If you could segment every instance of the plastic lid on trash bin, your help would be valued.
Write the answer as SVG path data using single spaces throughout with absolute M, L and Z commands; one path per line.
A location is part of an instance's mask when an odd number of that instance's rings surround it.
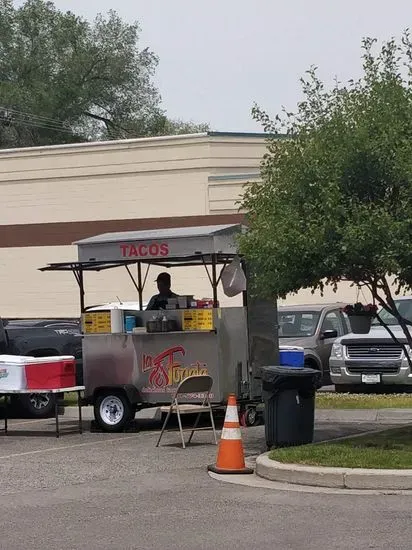
M 320 377 L 321 373 L 317 370 L 305 367 L 298 369 L 292 367 L 282 366 L 265 366 L 260 368 L 260 372 L 261 378 L 269 382 L 279 377 Z
M 292 368 L 281 366 L 266 366 L 260 368 L 260 374 L 263 385 L 263 389 L 281 389 L 279 388 L 290 389 L 294 388 L 298 389 L 315 390 L 321 386 L 321 372 L 317 370 L 305 367 L 303 368 Z

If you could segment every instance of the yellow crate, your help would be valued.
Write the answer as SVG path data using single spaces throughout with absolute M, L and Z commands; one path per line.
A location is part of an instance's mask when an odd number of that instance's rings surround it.
M 111 333 L 111 316 L 110 312 L 88 312 L 83 315 L 83 332 L 87 334 L 102 333 Z
M 197 330 L 201 330 L 210 331 L 214 329 L 213 322 L 213 310 L 203 309 L 196 310 L 195 308 L 191 310 L 185 310 L 183 313 L 182 326 L 184 331 Z

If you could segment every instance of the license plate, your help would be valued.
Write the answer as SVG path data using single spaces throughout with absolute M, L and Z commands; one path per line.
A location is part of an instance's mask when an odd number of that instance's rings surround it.
M 379 374 L 362 374 L 361 380 L 362 378 L 362 383 L 369 384 L 379 384 L 381 381 L 381 375 Z

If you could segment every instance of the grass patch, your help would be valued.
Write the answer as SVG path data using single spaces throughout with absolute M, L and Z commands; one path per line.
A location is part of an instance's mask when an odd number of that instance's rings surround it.
M 338 467 L 361 468 L 402 469 L 412 469 L 412 426 L 406 426 L 376 433 L 332 442 L 276 449 L 272 450 L 269 455 L 271 459 L 284 463 L 294 463 L 308 465 Z
M 316 407 L 319 409 L 374 409 L 397 408 L 412 408 L 412 394 L 349 394 L 327 393 L 318 392 L 316 396 Z

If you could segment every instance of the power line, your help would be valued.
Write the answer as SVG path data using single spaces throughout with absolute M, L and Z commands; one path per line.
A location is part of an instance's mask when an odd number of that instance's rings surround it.
M 2 121 L 8 124 L 6 125 L 13 126 L 18 126 L 35 128 L 56 131 L 66 133 L 74 133 L 69 129 L 65 128 L 62 126 L 55 126 L 47 124 L 42 124 L 27 120 L 26 121 L 22 120 L 6 118 Z
M 0 122 L 6 123 L 10 126 L 17 126 L 29 128 L 34 128 L 64 133 L 74 135 L 75 133 L 73 130 L 64 125 L 64 123 L 55 119 L 41 115 L 36 115 L 0 105 Z M 123 138 L 125 133 L 127 134 L 131 133 L 126 129 L 114 124 L 108 132 L 114 139 Z
M 35 119 L 39 119 L 39 121 L 43 121 L 48 123 L 57 124 L 61 124 L 61 121 L 59 121 L 55 119 L 41 115 L 36 115 L 8 107 L 4 106 L 0 106 L 0 110 L 6 111 L 8 113 L 15 114 L 19 116 L 23 116 L 28 117 Z
M 4 122 L 10 125 L 36 128 L 69 133 L 73 132 L 62 124 L 64 123 L 51 118 L 38 115 L 34 115 L 6 107 L 0 105 L 0 116 Z

